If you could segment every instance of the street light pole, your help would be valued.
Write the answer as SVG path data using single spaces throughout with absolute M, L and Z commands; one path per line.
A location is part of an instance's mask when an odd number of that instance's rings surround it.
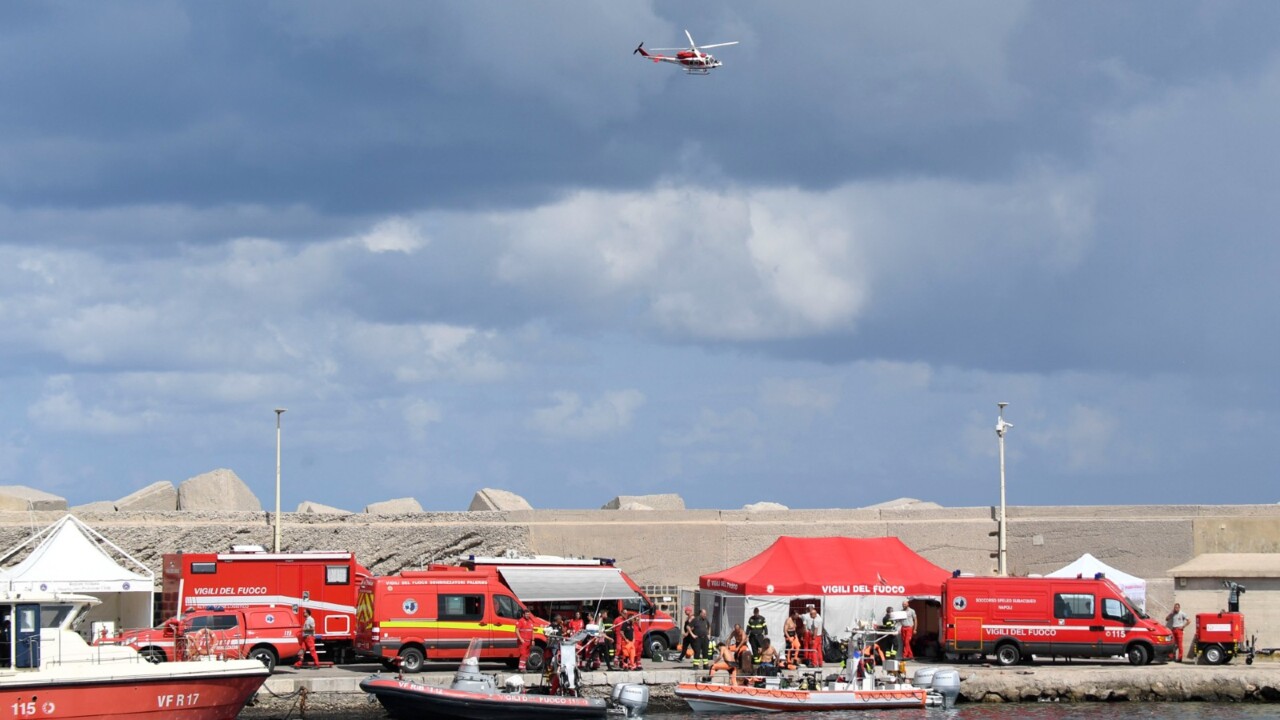
M 275 411 L 277 419 L 276 456 L 275 510 L 274 539 L 273 551 L 279 554 L 281 541 L 281 415 L 286 412 L 286 408 L 276 408 Z
M 995 430 L 998 436 L 1000 471 L 1000 507 L 998 528 L 997 571 L 998 576 L 1003 577 L 1007 576 L 1007 526 L 1006 503 L 1005 450 L 1004 438 L 1008 429 L 1012 428 L 1013 424 L 1005 421 L 1003 417 L 1003 409 L 1010 404 L 1006 402 L 998 402 L 999 415 Z

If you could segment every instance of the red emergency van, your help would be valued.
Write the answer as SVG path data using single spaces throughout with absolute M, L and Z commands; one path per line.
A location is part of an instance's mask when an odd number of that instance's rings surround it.
M 625 610 L 634 613 L 636 625 L 644 641 L 645 656 L 665 658 L 668 650 L 680 643 L 681 631 L 670 615 L 658 609 L 656 605 L 632 579 L 608 558 L 570 558 L 555 556 L 538 555 L 527 557 L 488 557 L 468 556 L 459 560 L 462 567 L 494 567 L 517 597 L 539 617 L 550 618 L 558 614 L 567 621 L 579 610 L 593 614 L 603 613 L 610 619 L 620 616 Z
M 409 672 L 420 672 L 426 662 L 461 660 L 473 638 L 483 639 L 480 659 L 503 661 L 514 667 L 520 658 L 514 624 L 526 608 L 492 568 L 469 569 L 453 566 L 433 565 L 424 570 L 406 570 L 397 575 L 368 577 L 361 583 L 357 600 L 356 653 Z M 545 622 L 535 618 L 534 644 L 526 665 L 529 672 L 540 672 L 544 664 L 546 647 Z
M 360 582 L 372 574 L 357 562 L 353 553 L 336 551 L 270 553 L 258 546 L 241 546 L 228 553 L 175 553 L 163 555 L 161 617 L 179 617 L 187 608 L 264 606 L 287 607 L 298 612 L 303 608 L 311 609 L 317 630 L 317 649 L 335 662 L 349 662 L 353 656 L 352 646 L 355 632 L 355 601 Z
M 135 648 L 144 659 L 155 662 L 197 659 L 206 656 L 259 659 L 269 670 L 274 670 L 278 662 L 293 660 L 301 651 L 299 639 L 302 624 L 288 608 L 249 607 L 194 610 L 179 618 L 175 617 L 156 628 L 126 630 L 117 637 L 100 639 L 94 644 L 119 644 Z
M 1170 629 L 1134 609 L 1119 587 L 1107 579 L 955 577 L 945 580 L 942 587 L 942 646 L 945 653 L 960 655 L 993 655 L 999 664 L 1009 666 L 1034 656 L 1093 657 L 1126 656 L 1133 666 L 1172 658 L 1176 652 Z

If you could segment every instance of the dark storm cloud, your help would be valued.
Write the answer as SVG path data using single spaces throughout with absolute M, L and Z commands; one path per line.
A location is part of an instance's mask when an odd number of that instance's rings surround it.
M 851 178 L 933 175 L 974 178 L 1007 175 L 1028 157 L 1089 158 L 1091 112 L 1141 99 L 1146 89 L 1249 68 L 1265 54 L 1268 5 L 1212 6 L 974 3 L 908 8 L 874 4 L 733 4 L 690 14 L 679 4 L 604 13 L 593 4 L 539 3 L 485 7 L 378 2 L 361 8 L 333 3 L 126 4 L 9 6 L 4 12 L 6 103 L 0 185 L 10 206 L 147 204 L 301 204 L 338 214 L 463 205 L 521 205 L 546 200 L 567 187 L 640 187 L 679 169 L 678 158 L 692 147 L 706 164 L 741 182 L 828 187 Z M 678 44 L 688 24 L 705 43 L 739 38 L 743 44 L 719 51 L 727 66 L 713 79 L 683 77 L 676 69 L 639 62 L 626 51 L 641 38 L 653 45 Z

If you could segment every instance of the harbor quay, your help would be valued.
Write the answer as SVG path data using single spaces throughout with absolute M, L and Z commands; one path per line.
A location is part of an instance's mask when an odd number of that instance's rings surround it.
M 1121 659 L 1048 662 L 1005 667 L 982 664 L 947 664 L 961 672 L 960 703 L 1205 702 L 1270 703 L 1280 701 L 1280 663 L 1261 659 L 1253 664 L 1207 665 L 1172 663 L 1133 667 Z M 381 668 L 368 663 L 315 670 L 279 669 L 259 692 L 256 702 L 239 717 L 261 719 L 280 717 L 303 706 L 312 713 L 340 712 L 345 717 L 385 717 L 385 713 L 358 688 L 359 682 Z M 585 695 L 605 697 L 616 682 L 642 683 L 650 687 L 650 708 L 664 712 L 688 709 L 673 693 L 676 684 L 707 677 L 705 671 L 672 664 L 650 663 L 640 672 L 589 672 L 582 675 Z M 453 678 L 453 669 L 442 669 L 405 677 L 428 685 L 447 686 Z M 509 672 L 502 665 L 482 665 L 482 671 L 503 674 Z M 840 671 L 838 665 L 828 665 L 820 672 L 823 677 Z M 527 686 L 539 682 L 538 675 L 523 675 Z M 928 664 L 908 664 L 907 674 Z M 716 676 L 722 682 L 726 676 L 722 671 Z

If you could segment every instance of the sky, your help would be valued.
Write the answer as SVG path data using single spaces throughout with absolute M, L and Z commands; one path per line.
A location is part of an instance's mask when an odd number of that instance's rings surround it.
M 428 510 L 465 510 L 479 488 L 509 489 L 539 508 L 597 508 L 619 495 L 678 493 L 690 508 L 734 509 L 765 500 L 796 508 L 852 508 L 908 497 L 956 507 L 999 503 L 998 402 L 1007 402 L 1006 479 L 1009 505 L 1273 504 L 1279 463 L 1280 249 L 1280 4 L 1264 1 L 706 2 L 172 2 L 113 2 L 0 4 L 0 485 L 28 485 L 82 504 L 228 467 L 273 507 L 279 406 L 283 508 L 310 501 L 357 511 L 372 502 L 413 496 Z M 680 47 L 687 30 L 724 62 L 705 78 L 633 55 L 634 47 Z

